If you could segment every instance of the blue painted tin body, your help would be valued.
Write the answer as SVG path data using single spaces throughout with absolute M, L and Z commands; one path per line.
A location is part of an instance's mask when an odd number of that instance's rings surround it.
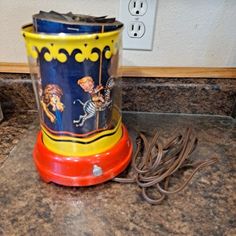
M 66 55 L 67 59 L 65 62 L 59 62 L 56 58 L 49 61 L 45 59 L 45 55 L 49 52 L 47 46 L 39 52 L 38 61 L 41 79 L 40 90 L 40 99 L 42 108 L 42 122 L 47 130 L 55 134 L 59 134 L 73 136 L 81 136 L 116 127 L 119 117 L 114 117 L 114 109 L 119 109 L 119 105 L 116 105 L 114 97 L 114 88 L 113 72 L 117 70 L 117 64 L 119 53 L 118 49 L 116 55 L 112 55 L 109 58 L 105 56 L 108 51 L 111 52 L 111 46 L 105 46 L 101 52 L 96 46 L 96 42 L 94 42 L 90 53 L 97 53 L 99 56 L 98 60 L 91 60 L 88 58 L 79 63 L 76 59 L 77 54 L 83 54 L 79 48 L 91 47 L 91 42 L 82 44 L 78 38 L 78 48 L 75 48 L 69 55 L 68 50 L 60 49 L 60 53 Z M 119 22 L 104 24 L 97 24 L 73 23 L 73 24 L 47 19 L 34 18 L 34 28 L 37 33 L 54 34 L 60 37 L 60 33 L 63 33 L 62 38 L 67 34 L 69 35 L 74 34 L 78 35 L 83 34 L 91 34 L 99 41 L 99 35 L 104 34 L 109 31 L 116 31 L 122 28 L 123 24 Z M 53 99 L 59 100 L 59 108 L 54 105 L 52 99 L 47 101 L 46 96 L 53 96 Z M 112 47 L 119 48 L 119 42 L 114 42 L 111 39 Z M 117 104 L 121 104 L 119 100 Z M 52 48 L 55 45 L 51 44 Z
M 61 63 L 54 59 L 50 62 L 46 61 L 43 55 L 47 52 L 45 48 L 39 55 L 39 61 L 41 78 L 42 96 L 46 96 L 45 88 L 46 89 L 48 85 L 56 85 L 63 91 L 59 101 L 63 104 L 64 110 L 55 109 L 49 106 L 47 107 L 56 118 L 55 122 L 52 122 L 45 112 L 43 112 L 43 119 L 46 127 L 53 131 L 73 134 L 85 134 L 108 127 L 111 123 L 112 108 L 114 100 L 113 95 L 113 79 L 108 72 L 111 65 L 111 59 L 102 58 L 102 71 L 100 72 L 100 60 L 93 62 L 89 60 L 86 60 L 80 63 L 75 60 L 76 51 L 69 56 L 67 62 Z M 94 84 L 91 92 L 86 90 L 80 85 L 78 81 L 84 78 L 91 78 Z M 97 108 L 93 100 L 93 96 L 99 96 L 98 95 L 104 99 L 103 105 Z M 102 86 L 103 89 L 98 92 L 94 91 L 98 86 Z M 102 76 L 99 82 L 99 72 Z

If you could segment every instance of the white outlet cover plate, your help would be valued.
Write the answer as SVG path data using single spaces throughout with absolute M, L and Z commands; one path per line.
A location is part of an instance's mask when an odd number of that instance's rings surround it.
M 120 0 L 119 19 L 123 24 L 124 22 L 123 41 L 123 48 L 125 49 L 138 50 L 152 50 L 153 46 L 153 42 L 155 27 L 157 4 L 157 0 L 144 0 L 147 4 L 147 9 L 144 15 L 132 15 L 129 8 L 129 3 L 130 5 L 131 0 Z M 129 24 L 133 23 L 134 22 L 139 22 L 139 21 L 143 23 L 145 26 L 145 32 L 141 38 L 130 37 L 128 33 L 129 28 Z

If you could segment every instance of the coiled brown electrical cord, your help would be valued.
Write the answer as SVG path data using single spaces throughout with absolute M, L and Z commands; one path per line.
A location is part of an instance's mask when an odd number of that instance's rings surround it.
M 189 158 L 191 154 L 195 149 L 197 145 L 197 139 L 192 129 L 188 128 L 184 134 L 175 135 L 167 142 L 163 144 L 160 140 L 158 132 L 156 132 L 150 143 L 146 136 L 141 132 L 136 140 L 137 147 L 133 157 L 131 166 L 132 168 L 130 173 L 131 177 L 123 178 L 116 177 L 112 180 L 122 183 L 136 183 L 142 190 L 142 194 L 145 200 L 151 204 L 158 204 L 168 195 L 177 193 L 184 189 L 196 173 L 199 170 L 215 163 L 219 160 L 214 157 L 204 161 L 199 161 L 194 163 L 190 163 Z M 190 167 L 194 168 L 192 172 L 185 182 L 174 190 L 168 190 L 170 178 L 180 169 L 186 167 Z M 148 195 L 148 189 L 152 188 L 155 187 L 158 192 L 159 197 L 153 198 Z

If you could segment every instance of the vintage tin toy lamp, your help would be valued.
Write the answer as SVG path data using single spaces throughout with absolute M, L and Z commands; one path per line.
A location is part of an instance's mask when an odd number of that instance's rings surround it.
M 44 21 L 38 15 L 34 15 L 34 25 L 30 24 L 22 27 L 22 34 L 25 40 L 31 75 L 39 111 L 41 130 L 38 135 L 33 154 L 36 167 L 43 180 L 69 186 L 84 186 L 97 184 L 108 180 L 114 177 L 124 170 L 130 162 L 132 151 L 132 145 L 126 129 L 121 120 L 121 93 L 117 73 L 121 41 L 122 23 L 115 21 L 105 23 L 99 18 L 92 18 L 92 22 L 86 22 L 84 15 L 75 22 L 69 24 L 62 20 L 55 21 L 44 17 Z M 80 16 L 69 13 L 61 16 L 70 16 Z M 46 25 L 56 24 L 51 28 Z

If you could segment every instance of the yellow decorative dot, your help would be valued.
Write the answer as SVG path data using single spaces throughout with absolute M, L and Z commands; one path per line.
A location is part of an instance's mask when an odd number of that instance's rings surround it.
M 99 58 L 99 57 L 98 53 L 94 52 L 93 54 L 92 52 L 89 58 L 91 61 L 96 62 Z
M 106 59 L 110 59 L 112 54 L 111 51 L 110 52 L 109 50 L 105 52 L 105 57 Z
M 57 57 L 58 61 L 62 62 L 63 63 L 67 61 L 67 56 L 63 53 L 59 53 Z
M 75 60 L 78 62 L 83 62 L 85 58 L 84 57 L 81 53 L 77 53 L 75 56 Z
M 52 57 L 47 51 L 44 55 L 45 60 L 49 62 L 50 61 L 52 60 Z

